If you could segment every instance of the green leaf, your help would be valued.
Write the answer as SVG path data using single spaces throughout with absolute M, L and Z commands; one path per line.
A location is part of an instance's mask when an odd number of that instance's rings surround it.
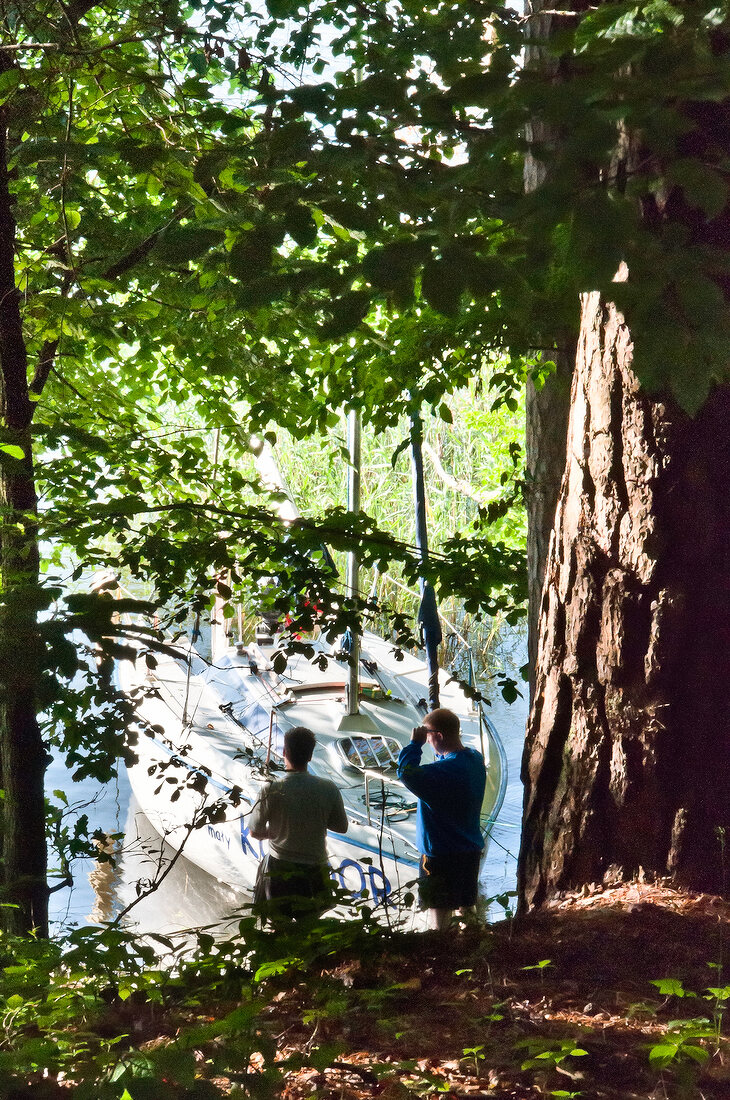
M 293 956 L 267 962 L 260 965 L 254 975 L 254 981 L 258 982 L 270 977 L 285 973 L 291 969 L 300 969 L 304 964 L 300 957 Z
M 673 161 L 667 168 L 667 179 L 682 189 L 685 200 L 689 205 L 700 209 L 710 218 L 717 217 L 726 207 L 728 200 L 728 185 L 723 176 L 697 159 L 684 158 Z
M 501 695 L 508 704 L 513 704 L 517 699 L 522 697 L 516 685 L 516 681 L 509 677 L 504 677 L 499 680 Z
M 471 256 L 466 266 L 466 286 L 477 297 L 491 294 L 499 290 L 512 278 L 505 264 L 495 258 Z
M 128 1074 L 135 1078 L 146 1079 L 155 1077 L 155 1071 L 154 1062 L 140 1052 L 132 1051 L 123 1058 L 114 1068 L 111 1074 L 110 1081 L 116 1081 Z
M 266 277 L 257 279 L 243 286 L 237 286 L 234 291 L 234 299 L 237 305 L 244 309 L 251 309 L 264 307 L 276 301 L 288 297 L 290 290 L 289 282 L 284 275 L 271 275 Z
M 421 283 L 421 292 L 427 303 L 434 309 L 447 316 L 454 316 L 458 311 L 462 294 L 467 284 L 468 274 L 464 267 L 449 260 L 431 260 L 424 265 Z
M 661 1043 L 652 1047 L 649 1052 L 649 1061 L 652 1067 L 656 1069 L 662 1069 L 667 1067 L 676 1058 L 679 1047 L 677 1043 Z
M 377 229 L 378 224 L 377 215 L 367 207 L 356 203 L 333 198 L 321 203 L 323 211 L 328 218 L 351 230 L 359 232 L 366 232 Z
M 266 273 L 271 266 L 275 241 L 280 238 L 283 230 L 275 231 L 273 226 L 264 226 L 243 232 L 237 239 L 228 257 L 229 269 L 234 277 L 245 282 L 251 281 Z
M 695 416 L 705 403 L 715 382 L 713 363 L 703 358 L 695 348 L 696 357 L 670 363 L 670 383 L 672 392 L 681 408 L 691 416 Z
M 287 664 L 287 655 L 283 652 L 279 651 L 274 654 L 272 662 L 274 671 L 278 674 L 282 674 L 286 670 Z
M 288 208 L 284 213 L 283 223 L 286 231 L 295 242 L 302 247 L 307 247 L 313 245 L 317 238 L 317 224 L 311 212 L 307 207 L 300 205 L 295 205 Z
M 118 142 L 115 148 L 115 155 L 121 156 L 135 173 L 144 174 L 150 172 L 154 165 L 159 162 L 164 162 L 168 156 L 168 149 L 164 144 L 142 143 L 129 139 Z M 94 145 L 85 155 L 93 156 Z M 75 150 L 75 154 L 78 158 L 81 154 L 79 150 Z
M 18 87 L 21 81 L 22 75 L 22 71 L 18 68 L 12 68 L 0 73 L 0 105 L 4 104 Z
M 330 307 L 331 320 L 323 324 L 320 329 L 322 336 L 332 339 L 343 336 L 355 329 L 368 314 L 371 303 L 370 294 L 364 291 L 356 291 L 348 294 L 334 301 Z
M 190 52 L 188 60 L 191 66 L 196 73 L 200 76 L 204 75 L 208 68 L 208 64 L 205 53 L 202 51 L 199 50 Z
M 293 16 L 299 7 L 297 0 L 267 0 L 268 9 L 271 15 L 275 19 L 286 19 Z
M 724 295 L 718 284 L 700 272 L 692 272 L 689 277 L 676 284 L 676 292 L 689 322 L 694 328 L 704 325 L 712 326 L 721 315 L 725 307 Z
M 372 249 L 362 261 L 362 273 L 375 286 L 382 289 L 392 289 L 400 287 L 404 281 L 413 279 L 415 268 L 429 258 L 431 250 L 429 243 L 422 240 L 408 239 L 394 242 L 388 245 Z
M 203 227 L 194 224 L 173 228 L 168 230 L 158 238 L 154 248 L 154 253 L 156 257 L 165 262 L 176 264 L 183 263 L 196 259 L 222 242 L 224 235 L 221 231 Z
M 347 1047 L 343 1044 L 332 1042 L 314 1048 L 310 1051 L 308 1059 L 309 1064 L 320 1071 L 324 1071 L 346 1051 Z
M 692 994 L 685 990 L 681 980 L 674 978 L 663 978 L 665 979 L 652 980 L 650 984 L 655 985 L 660 993 L 664 996 L 669 996 L 684 997 Z
M 724 1001 L 730 998 L 730 986 L 723 987 L 707 987 L 707 993 L 711 995 L 705 999 L 715 999 L 720 1001 Z
M 467 76 L 457 80 L 452 83 L 447 96 L 449 102 L 453 105 L 486 106 L 497 92 L 505 91 L 505 75 L 495 68 L 494 70 Z
M 4 444 L 0 443 L 0 451 L 17 460 L 23 460 L 25 457 L 25 451 L 19 446 L 12 444 Z
M 709 1060 L 710 1056 L 709 1052 L 705 1049 L 696 1045 L 692 1044 L 683 1043 L 681 1047 L 682 1054 L 687 1056 L 698 1064 L 704 1064 Z

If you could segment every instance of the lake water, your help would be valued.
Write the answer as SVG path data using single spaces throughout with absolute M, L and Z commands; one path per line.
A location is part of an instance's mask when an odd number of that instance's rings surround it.
M 116 868 L 90 860 L 76 860 L 73 869 L 73 888 L 65 887 L 51 896 L 51 918 L 55 928 L 111 920 L 137 896 L 136 883 L 155 876 L 160 842 L 136 807 L 124 769 L 114 782 L 102 787 L 92 782 L 73 783 L 62 762 L 54 761 L 47 771 L 47 790 L 64 789 L 69 800 L 71 816 L 88 813 L 90 829 L 101 828 L 106 834 L 125 833 Z M 523 790 L 519 775 L 527 711 L 526 696 L 510 705 L 493 693 L 489 714 L 503 742 L 508 761 L 508 784 L 503 807 L 492 834 L 479 888 L 487 899 L 515 889 Z M 215 922 L 241 904 L 242 897 L 180 856 L 160 886 L 148 897 L 136 904 L 130 915 L 139 931 L 161 933 Z M 498 905 L 490 906 L 490 919 L 498 919 L 505 911 Z M 173 853 L 169 849 L 161 854 L 168 862 Z M 521 663 L 520 644 L 514 663 Z

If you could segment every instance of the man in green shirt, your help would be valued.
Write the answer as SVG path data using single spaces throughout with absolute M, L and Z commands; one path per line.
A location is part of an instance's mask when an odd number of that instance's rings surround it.
M 318 916 L 328 907 L 332 895 L 326 848 L 326 834 L 329 829 L 338 833 L 346 833 L 348 824 L 341 793 L 334 783 L 309 773 L 308 768 L 316 742 L 314 733 L 303 725 L 285 731 L 283 753 L 286 771 L 281 778 L 275 778 L 264 786 L 253 809 L 249 829 L 250 835 L 257 839 L 268 839 L 270 848 L 264 879 L 265 898 L 274 904 L 275 914 L 291 919 Z

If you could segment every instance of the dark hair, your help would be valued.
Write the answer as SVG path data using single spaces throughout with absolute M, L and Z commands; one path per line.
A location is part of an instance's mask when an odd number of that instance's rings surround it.
M 286 731 L 284 737 L 284 751 L 289 762 L 296 768 L 301 768 L 309 762 L 313 754 L 316 739 L 314 733 L 308 728 L 304 726 L 295 726 Z
M 426 715 L 424 719 L 424 723 L 428 723 L 432 729 L 441 734 L 446 743 L 452 743 L 459 739 L 460 735 L 460 721 L 457 715 L 452 711 L 446 708 L 437 708 Z

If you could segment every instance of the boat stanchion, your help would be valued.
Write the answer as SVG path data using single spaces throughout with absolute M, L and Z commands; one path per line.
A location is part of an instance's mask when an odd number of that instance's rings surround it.
M 272 746 L 274 717 L 274 709 L 272 708 L 269 719 L 268 742 L 265 767 L 267 772 L 270 770 L 270 762 Z

